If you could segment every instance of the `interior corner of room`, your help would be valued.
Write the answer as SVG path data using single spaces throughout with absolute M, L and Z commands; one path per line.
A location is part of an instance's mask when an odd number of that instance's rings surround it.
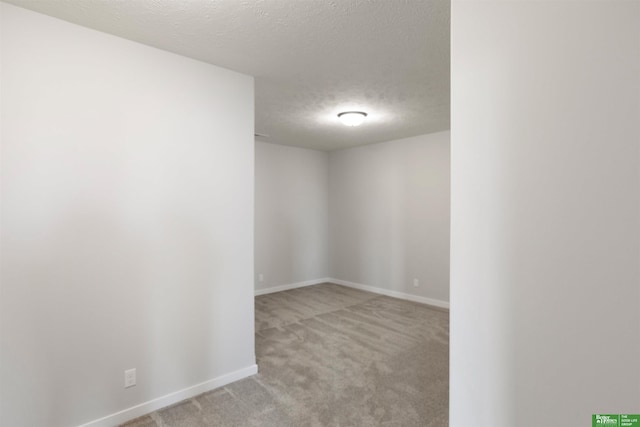
M 256 141 L 255 260 L 255 293 L 260 294 L 326 282 L 330 282 L 448 308 L 449 295 L 450 133 L 447 131 L 328 152 Z

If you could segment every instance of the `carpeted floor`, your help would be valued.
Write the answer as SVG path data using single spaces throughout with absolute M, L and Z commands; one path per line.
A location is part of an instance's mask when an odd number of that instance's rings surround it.
M 184 401 L 125 424 L 129 427 L 264 426 L 282 427 L 291 426 L 409 426 L 436 427 L 448 425 L 448 393 L 449 313 L 418 304 L 331 284 L 323 284 L 256 297 L 256 351 L 260 374 Z

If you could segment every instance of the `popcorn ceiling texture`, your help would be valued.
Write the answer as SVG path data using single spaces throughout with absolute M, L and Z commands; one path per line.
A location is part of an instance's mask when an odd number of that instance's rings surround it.
M 256 132 L 269 135 L 267 141 L 316 149 L 329 150 L 396 139 L 449 129 L 450 2 L 439 0 L 229 0 L 215 1 L 193 0 L 147 0 L 125 1 L 103 0 L 7 0 L 13 4 L 111 34 L 254 76 L 256 87 Z M 336 114 L 350 108 L 369 112 L 368 122 L 357 128 L 347 128 L 339 123 Z

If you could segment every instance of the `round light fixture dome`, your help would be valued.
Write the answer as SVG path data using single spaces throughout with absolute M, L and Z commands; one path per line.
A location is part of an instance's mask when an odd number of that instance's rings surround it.
M 358 111 L 349 111 L 343 112 L 338 114 L 338 117 L 344 125 L 353 127 L 362 124 L 367 116 L 367 113 Z

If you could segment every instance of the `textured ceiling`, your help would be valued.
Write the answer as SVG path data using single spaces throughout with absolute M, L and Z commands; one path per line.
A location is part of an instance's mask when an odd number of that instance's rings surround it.
M 268 142 L 328 150 L 384 141 L 449 129 L 449 43 L 450 1 L 433 0 L 13 0 L 4 0 L 19 6 L 162 49 L 255 76 L 256 92 L 256 132 L 269 135 Z M 347 128 L 337 120 L 337 112 L 354 109 L 369 112 L 368 120 L 361 127 Z

